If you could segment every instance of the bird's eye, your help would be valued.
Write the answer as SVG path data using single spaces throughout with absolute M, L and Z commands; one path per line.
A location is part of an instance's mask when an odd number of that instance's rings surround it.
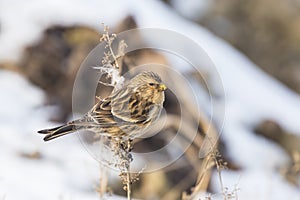
M 149 83 L 149 86 L 154 86 L 156 84 L 153 83 Z

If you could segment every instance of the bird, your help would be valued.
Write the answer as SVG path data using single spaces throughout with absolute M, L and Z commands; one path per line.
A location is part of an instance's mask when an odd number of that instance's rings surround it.
M 108 97 L 99 100 L 93 107 L 93 108 L 79 119 L 67 123 L 58 127 L 37 131 L 41 134 L 45 134 L 44 141 L 48 141 L 80 130 L 87 130 L 92 131 L 103 136 L 113 137 L 121 139 L 133 139 L 138 136 L 158 119 L 162 110 L 165 97 L 164 93 L 167 88 L 158 74 L 151 71 L 145 71 L 138 74 L 124 84 L 120 89 L 114 90 L 112 92 Z

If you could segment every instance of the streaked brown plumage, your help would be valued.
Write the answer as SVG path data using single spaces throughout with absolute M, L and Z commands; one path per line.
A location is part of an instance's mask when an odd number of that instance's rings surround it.
M 128 138 L 132 138 L 141 133 L 159 117 L 164 101 L 164 90 L 166 90 L 166 86 L 162 82 L 160 77 L 155 72 L 142 72 L 133 78 L 120 89 L 112 92 L 110 96 L 100 101 L 86 114 L 80 119 L 76 120 L 55 128 L 38 131 L 38 133 L 45 134 L 44 140 L 46 141 L 80 130 L 90 130 L 105 136 Z

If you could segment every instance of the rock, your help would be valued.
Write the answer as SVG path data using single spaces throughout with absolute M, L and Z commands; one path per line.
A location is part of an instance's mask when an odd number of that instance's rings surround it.
M 300 93 L 300 41 L 300 13 L 299 11 L 300 5 L 299 1 L 295 0 L 280 1 L 275 3 L 271 0 L 246 0 L 242 2 L 238 0 L 229 0 L 227 1 L 214 1 L 210 9 L 204 17 L 199 19 L 199 23 L 205 26 L 217 35 L 228 41 L 234 46 L 245 54 L 255 63 L 268 73 L 275 77 L 289 87 L 299 93 Z
M 255 127 L 254 131 L 258 134 L 263 136 L 266 138 L 271 140 L 279 145 L 287 152 L 290 157 L 291 161 L 289 165 L 287 166 L 282 167 L 280 171 L 289 182 L 296 185 L 299 185 L 300 166 L 300 138 L 299 136 L 295 134 L 285 130 L 277 123 L 271 120 L 265 120 Z

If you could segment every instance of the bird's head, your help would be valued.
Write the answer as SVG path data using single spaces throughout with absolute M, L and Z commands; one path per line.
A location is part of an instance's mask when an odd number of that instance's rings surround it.
M 167 88 L 165 84 L 163 84 L 161 79 L 159 75 L 156 73 L 148 71 L 139 74 L 132 78 L 128 84 L 128 87 L 132 88 L 135 92 L 140 93 L 143 98 L 155 104 L 161 105 L 164 101 L 164 92 Z

